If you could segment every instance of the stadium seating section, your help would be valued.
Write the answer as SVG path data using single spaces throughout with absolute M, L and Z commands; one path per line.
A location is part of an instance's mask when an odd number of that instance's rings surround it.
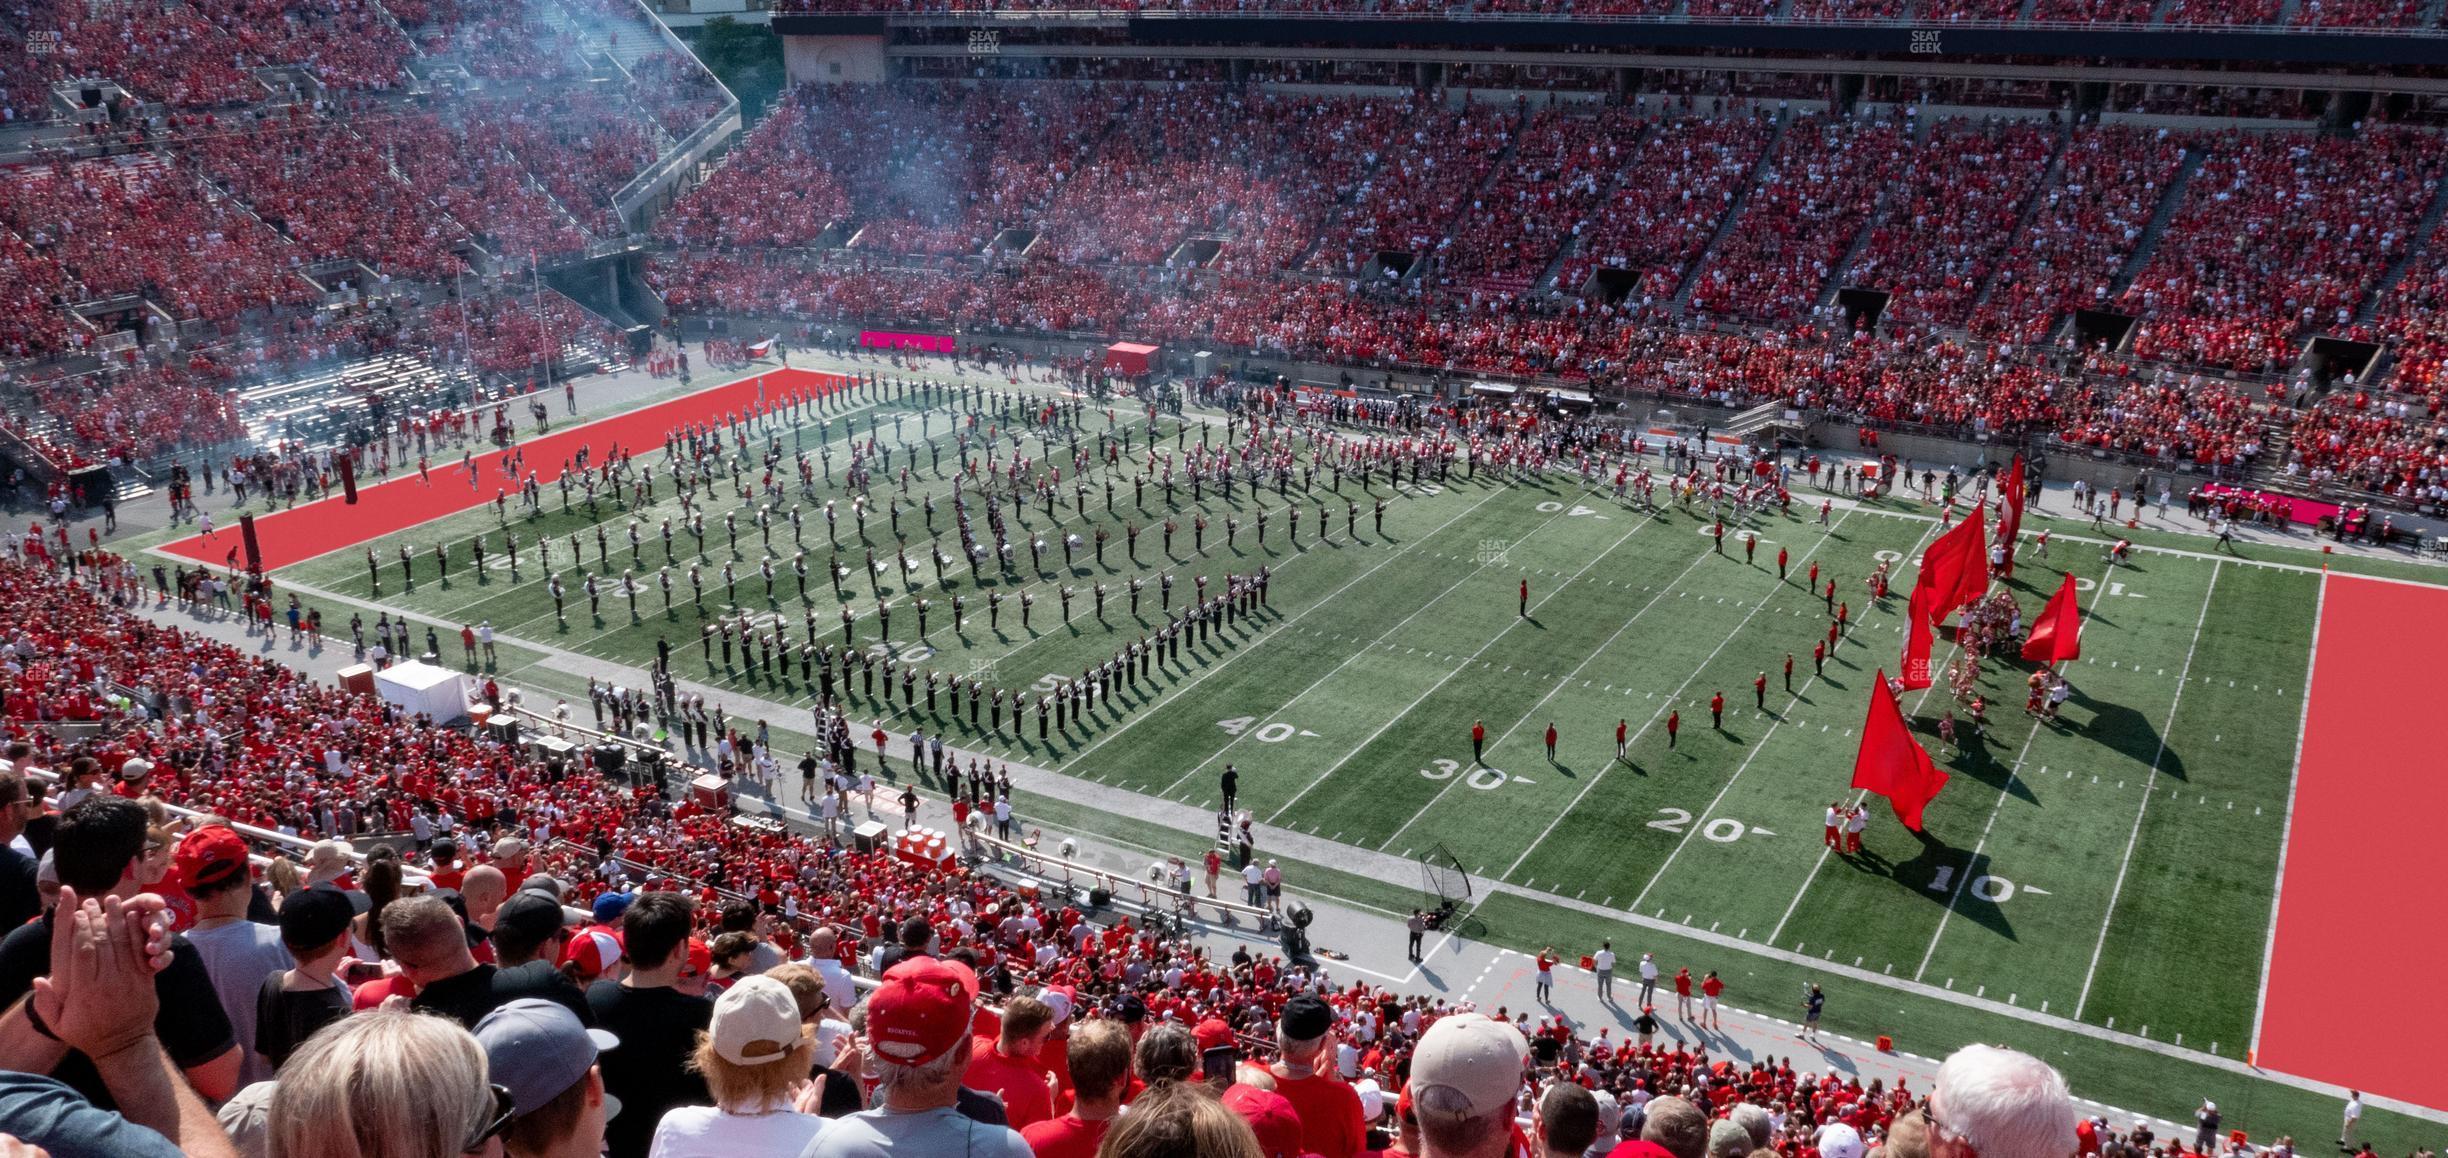
M 11 429 L 62 466 L 151 457 L 246 437 L 337 436 L 337 425 L 300 419 L 377 394 L 465 404 L 480 382 L 523 388 L 547 354 L 612 354 L 604 324 L 558 294 L 539 294 L 521 273 L 529 263 L 583 257 L 595 244 L 630 234 L 614 195 L 720 109 L 726 96 L 700 64 L 661 41 L 640 9 L 610 1 L 464 4 L 453 0 L 204 1 L 165 8 L 44 2 L 0 13 L 0 118 L 19 123 L 45 121 L 97 80 L 124 88 L 144 110 L 87 126 L 74 151 L 38 144 L 0 172 L 0 359 L 19 361 Z M 488 82 L 464 88 L 424 82 L 455 69 Z M 302 75 L 321 87 L 319 101 L 292 85 Z M 472 373 L 456 392 L 430 387 Z M 141 355 L 114 337 L 148 342 Z
M 791 90 L 704 181 L 658 216 L 649 279 L 677 312 L 1127 336 L 1357 363 L 1563 378 L 1741 403 L 1790 400 L 1871 421 L 2054 436 L 2092 451 L 2207 464 L 2251 465 L 2273 432 L 2296 431 L 2263 469 L 2417 500 L 2438 483 L 2448 269 L 2434 240 L 2448 151 L 2432 128 L 2372 121 L 2347 132 L 2080 122 L 2003 91 L 1987 116 L 1921 116 L 1907 99 L 1845 115 L 1785 108 L 1795 89 L 1769 74 L 1659 74 L 1659 94 L 1526 103 L 1510 93 L 1176 84 L 918 81 Z M 14 425 L 84 459 L 156 452 L 268 426 L 217 406 L 127 406 L 144 391 L 243 390 L 327 359 L 399 354 L 435 334 L 443 361 L 497 380 L 533 375 L 531 358 L 608 335 L 574 303 L 499 289 L 371 315 L 356 293 L 402 283 L 448 291 L 627 234 L 613 196 L 719 108 L 722 90 L 615 0 L 347 2 L 288 12 L 269 0 L 211 0 L 150 21 L 84 5 L 19 12 L 1 76 L 12 108 L 47 116 L 53 80 L 103 76 L 163 111 L 139 127 L 98 130 L 105 146 L 0 170 L 0 354 L 29 364 L 17 381 L 88 384 L 27 393 L 41 416 Z M 2015 19 L 2011 5 L 1807 0 L 1811 15 Z M 2381 352 L 2356 381 L 2309 379 L 2305 345 L 2323 335 L 2373 342 Z M 2348 1 L 2290 8 L 2299 24 L 2404 25 L 2401 7 Z M 102 354 L 139 300 L 153 338 L 176 326 L 178 354 Z M 2231 3 L 2178 0 L 2169 18 L 2223 24 L 2276 18 Z M 2113 21 L 2129 6 L 2051 2 L 2034 18 Z M 463 91 L 420 81 L 445 65 L 497 82 Z M 2078 310 L 2135 319 L 2122 335 L 2073 327 Z M 284 92 L 286 69 L 305 69 L 327 90 L 319 102 Z M 57 27 L 57 51 L 26 55 L 28 30 Z M 1875 324 L 1845 288 L 1884 294 Z M 877 5 L 819 0 L 810 11 L 877 10 Z

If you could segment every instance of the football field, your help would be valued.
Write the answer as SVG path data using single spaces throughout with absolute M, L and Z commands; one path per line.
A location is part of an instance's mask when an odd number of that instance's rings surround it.
M 356 546 L 287 567 L 279 580 L 451 624 L 487 621 L 509 641 L 625 666 L 637 682 L 666 642 L 678 677 L 768 701 L 775 728 L 802 735 L 818 689 L 799 667 L 725 655 L 704 625 L 741 613 L 800 638 L 851 646 L 915 670 L 1035 697 L 1164 626 L 1159 583 L 1171 573 L 1177 609 L 1204 578 L 1271 569 L 1269 600 L 1058 729 L 897 688 L 844 677 L 853 727 L 940 732 L 949 746 L 1214 810 L 1224 767 L 1239 771 L 1238 805 L 1262 822 L 1409 861 L 1441 848 L 1472 875 L 1599 910 L 2235 1060 L 2255 1048 L 2324 591 L 2316 555 L 2265 548 L 2218 557 L 2204 538 L 2144 535 L 2131 564 L 2112 567 L 2075 522 L 2031 521 L 2011 590 L 2028 620 L 2070 572 L 2086 609 L 2084 648 L 2061 719 L 2043 723 L 2022 712 L 2024 662 L 1992 658 L 1980 682 L 1988 723 L 1976 732 L 1945 685 L 1901 697 L 1908 722 L 1951 781 L 1912 834 L 1875 798 L 1862 854 L 1838 855 L 1820 839 L 1823 810 L 1859 795 L 1847 787 L 1875 670 L 1895 670 L 1914 558 L 1940 529 L 1937 506 L 1910 499 L 1837 502 L 1822 526 L 1817 490 L 1799 491 L 1793 512 L 1754 514 L 1717 548 L 1707 507 L 1649 509 L 1573 478 L 1311 479 L 1224 494 L 1138 478 L 1149 439 L 1172 454 L 1227 434 L 1220 416 L 1109 421 L 1094 409 L 1077 430 L 1023 430 L 1012 449 L 1066 467 L 1055 502 L 1004 503 L 1020 548 L 1014 569 L 972 573 L 952 534 L 951 491 L 960 456 L 949 410 L 854 396 L 753 435 L 832 459 L 795 535 L 786 519 L 761 532 L 735 494 L 705 506 L 708 534 L 666 544 L 655 528 L 680 512 L 667 483 L 643 509 L 559 499 L 504 523 L 488 504 L 374 542 L 380 591 Z M 826 498 L 847 512 L 846 445 L 871 436 L 897 449 L 862 530 L 845 514 L 829 535 L 819 513 Z M 1806 578 L 1815 567 L 1851 623 L 1818 671 L 1811 654 L 1836 618 Z M 547 657 L 507 673 L 566 693 L 584 682 Z M 570 594 L 557 615 L 533 544 L 541 535 Z M 1896 594 L 1874 603 L 1864 581 L 1881 560 L 1894 563 Z M 399 541 L 418 553 L 413 591 L 396 574 Z M 1953 708 L 1960 747 L 1942 743 L 1936 725 Z M 2040 525 L 2058 530 L 2047 559 L 2030 542 Z M 592 572 L 606 591 L 591 611 L 580 584 Z M 501 536 L 526 543 L 513 580 Z M 455 564 L 446 579 L 427 569 L 437 545 Z M 803 588 L 788 563 L 804 550 L 813 575 Z M 669 605 L 653 578 L 668 565 L 676 577 Z M 634 603 L 616 592 L 624 571 L 641 580 Z M 2438 1092 L 2411 1085 L 2382 1092 L 2419 1101 Z M 678 575 L 694 562 L 704 607 Z M 1091 464 L 1074 478 L 1071 435 Z M 757 562 L 780 560 L 771 594 Z M 1956 656 L 1942 633 L 1934 669 Z M 932 604 L 921 636 L 915 600 Z

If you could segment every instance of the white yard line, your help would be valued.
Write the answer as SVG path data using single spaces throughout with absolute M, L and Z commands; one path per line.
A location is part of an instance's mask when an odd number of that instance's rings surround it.
M 2007 799 L 2032 746 L 2045 727 L 2035 724 L 2010 767 L 2008 778 L 2001 787 L 1980 835 L 1966 860 L 1923 957 L 1916 969 L 1914 979 L 1919 982 L 1933 957 L 1944 930 L 1974 875 L 1971 871 L 1985 848 L 1986 840 Z M 2095 617 L 2098 605 L 2106 596 L 2112 585 L 2104 578 L 2096 584 L 2093 601 L 2087 611 Z M 2197 643 L 2199 627 L 2197 623 L 2195 640 Z M 2205 610 L 2209 597 L 2205 592 Z M 2216 570 L 2214 566 L 2213 587 Z
M 1690 846 L 1692 837 L 1700 832 L 1713 817 L 1714 810 L 1722 803 L 1734 784 L 1767 746 L 1770 739 L 1801 699 L 1821 679 L 1821 673 L 1815 670 L 1799 692 L 1790 693 L 1783 711 L 1773 718 L 1767 730 L 1705 808 L 1695 817 L 1650 879 L 1636 896 L 1629 908 L 1637 912 L 1650 891 L 1663 879 L 1682 849 Z
M 1627 746 L 1635 741 L 1668 712 L 1673 710 L 1676 702 L 1686 689 L 1701 676 L 1715 659 L 1750 620 L 1774 598 L 1785 586 L 1784 581 L 1780 580 L 1775 588 L 1765 594 L 1745 615 L 1735 628 L 1727 633 L 1726 638 L 1704 658 L 1691 675 L 1671 693 L 1666 697 L 1661 705 L 1643 724 L 1639 733 L 1627 739 Z M 1554 815 L 1540 834 L 1525 846 L 1524 850 L 1499 878 L 1508 877 L 1522 865 L 1528 858 L 1560 825 L 1563 819 L 1576 809 L 1608 771 L 1617 765 L 1621 761 L 1611 759 L 1603 765 L 1586 781 L 1568 804 Z M 1806 563 L 1822 548 L 1835 537 L 1836 527 L 1841 525 L 1849 515 L 1849 511 L 1846 516 L 1838 518 L 1827 530 L 1802 559 Z M 1637 910 L 1637 898 L 1633 907 Z M 1619 626 L 1618 634 L 1623 630 Z M 1555 690 L 1561 690 L 1562 684 Z M 1609 643 L 1614 639 L 1611 635 Z M 1772 723 L 1770 731 L 1775 727 Z M 1764 743 L 1766 733 L 1762 738 Z M 1629 625 L 1628 619 L 1625 626 Z
M 1822 849 L 1791 901 L 1763 943 L 1773 946 L 1783 927 L 1797 910 L 1801 901 L 1817 878 L 1834 847 L 1823 842 Z M 1914 560 L 1917 569 L 1921 553 L 1938 529 L 1936 521 L 1932 519 L 1932 525 L 1905 557 Z M 1917 714 L 1937 684 L 1933 681 L 1932 689 L 1925 689 L 1914 710 Z M 1857 806 L 1869 795 L 1865 792 L 1856 792 L 1852 803 Z M 1948 654 L 1950 661 L 1960 644 L 1950 644 Z M 1910 615 L 1908 592 L 1906 616 Z M 1909 631 L 1908 621 L 1903 627 Z M 1877 670 L 1873 667 L 1873 679 Z
M 1491 488 L 1486 496 L 1388 554 L 1385 558 L 1279 625 L 1285 627 L 1298 622 L 1417 547 L 1465 516 L 1474 512 L 1499 495 L 1512 493 L 1509 487 L 1497 486 Z M 1153 711 L 1143 711 L 1135 714 L 1085 747 L 1060 762 L 1065 767 L 1077 767 L 1086 756 L 1139 722 L 1157 713 Z M 1174 691 L 1175 700 L 1214 674 L 1257 649 L 1250 647 L 1236 649 L 1212 666 L 1206 668 Z
M 2255 1002 L 2253 1023 L 2247 1051 L 2249 1055 L 2257 1053 L 2266 1007 L 2271 962 L 2274 952 L 2284 873 L 2291 831 L 2292 809 L 2297 797 L 2304 741 L 2308 731 L 2308 715 L 2318 656 L 2317 646 L 2325 604 L 2327 581 L 2323 579 L 2316 594 L 2315 616 L 2311 635 L 2313 646 L 2307 662 L 2303 704 L 2299 718 L 2295 758 L 2291 765 L 2287 800 L 2280 824 L 2281 834 L 2271 900 L 2271 908 Z
M 1319 775 L 1303 790 L 1268 817 L 1266 822 L 1270 824 L 1288 811 L 1318 785 L 1323 783 L 1445 685 L 1520 624 L 1527 621 L 1574 582 L 1627 541 L 1639 530 L 1654 521 L 1653 513 L 1636 523 L 1606 548 L 1594 554 L 1577 570 L 1552 586 L 1522 614 L 1492 635 L 1477 649 L 1440 677 L 1411 702 L 1389 717 L 1343 757 Z M 1454 782 L 1467 778 L 1457 771 L 1431 798 L 1422 808 L 1379 847 L 1386 847 L 1431 807 Z M 1660 595 L 1674 584 L 1670 582 L 1660 588 Z M 1521 725 L 1518 719 L 1505 735 Z
M 1365 644 L 1355 649 L 1345 659 L 1300 692 L 1284 701 L 1281 707 L 1267 714 L 1278 717 L 1319 687 L 1340 674 L 1344 669 L 1449 595 L 1467 586 L 1470 580 L 1488 567 L 1489 563 L 1481 563 L 1462 573 L 1462 578 L 1430 599 L 1422 601 L 1415 610 Z M 1223 746 L 1169 784 L 1157 796 L 1168 796 L 1229 751 L 1243 739 L 1254 735 L 1257 729 L 1251 728 L 1233 737 Z M 1523 535 L 1524 539 L 1565 517 L 1573 504 L 1568 502 L 1550 517 Z M 1655 516 L 1643 516 L 1634 530 Z M 1584 490 L 1580 494 L 1587 495 L 1595 492 Z
M 2160 731 L 2160 741 L 2150 768 L 2142 798 L 2119 868 L 2079 996 L 2074 1016 L 2079 1020 L 2084 1011 L 2132 857 L 2155 787 L 2156 777 L 2167 747 L 2168 730 L 2173 724 L 2183 693 L 2221 567 L 2215 563 L 2188 652 L 2180 671 L 2176 694 Z

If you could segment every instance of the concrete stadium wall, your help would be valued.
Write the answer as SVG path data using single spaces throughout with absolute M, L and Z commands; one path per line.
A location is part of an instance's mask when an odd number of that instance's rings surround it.
M 782 37 L 787 80 L 793 84 L 881 83 L 888 79 L 884 37 L 880 35 L 847 35 L 831 36 L 787 35 Z

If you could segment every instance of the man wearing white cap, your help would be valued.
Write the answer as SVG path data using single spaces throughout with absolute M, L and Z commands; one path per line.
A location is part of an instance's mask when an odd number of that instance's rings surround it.
M 1515 1027 L 1474 1012 L 1440 1018 L 1422 1037 L 1414 1054 L 1410 1092 L 1414 1113 L 1420 1124 L 1425 1158 L 1494 1158 L 1507 1152 L 1528 1049 L 1525 1039 Z
M 650 1152 L 656 1158 L 737 1158 L 742 1155 L 795 1155 L 812 1146 L 830 1125 L 816 1114 L 822 1091 L 805 1082 L 815 1063 L 812 1031 L 802 1021 L 796 997 L 785 983 L 761 974 L 740 978 L 716 999 L 709 1027 L 689 1063 L 706 1078 L 715 1106 L 676 1106 L 664 1114 L 653 1135 Z
M 507 1158 L 594 1158 L 602 1152 L 605 1123 L 619 1111 L 619 1103 L 605 1093 L 596 1060 L 600 1052 L 617 1047 L 619 1039 L 606 1031 L 587 1029 L 568 1008 L 542 999 L 520 998 L 497 1007 L 476 1024 L 474 1034 L 487 1053 L 489 1080 L 510 1092 L 515 1117 L 502 1137 Z
M 1861 1158 L 1865 1152 L 1864 1141 L 1855 1127 L 1841 1123 L 1832 1123 L 1821 1127 L 1817 1132 L 1814 1144 L 1823 1158 Z

